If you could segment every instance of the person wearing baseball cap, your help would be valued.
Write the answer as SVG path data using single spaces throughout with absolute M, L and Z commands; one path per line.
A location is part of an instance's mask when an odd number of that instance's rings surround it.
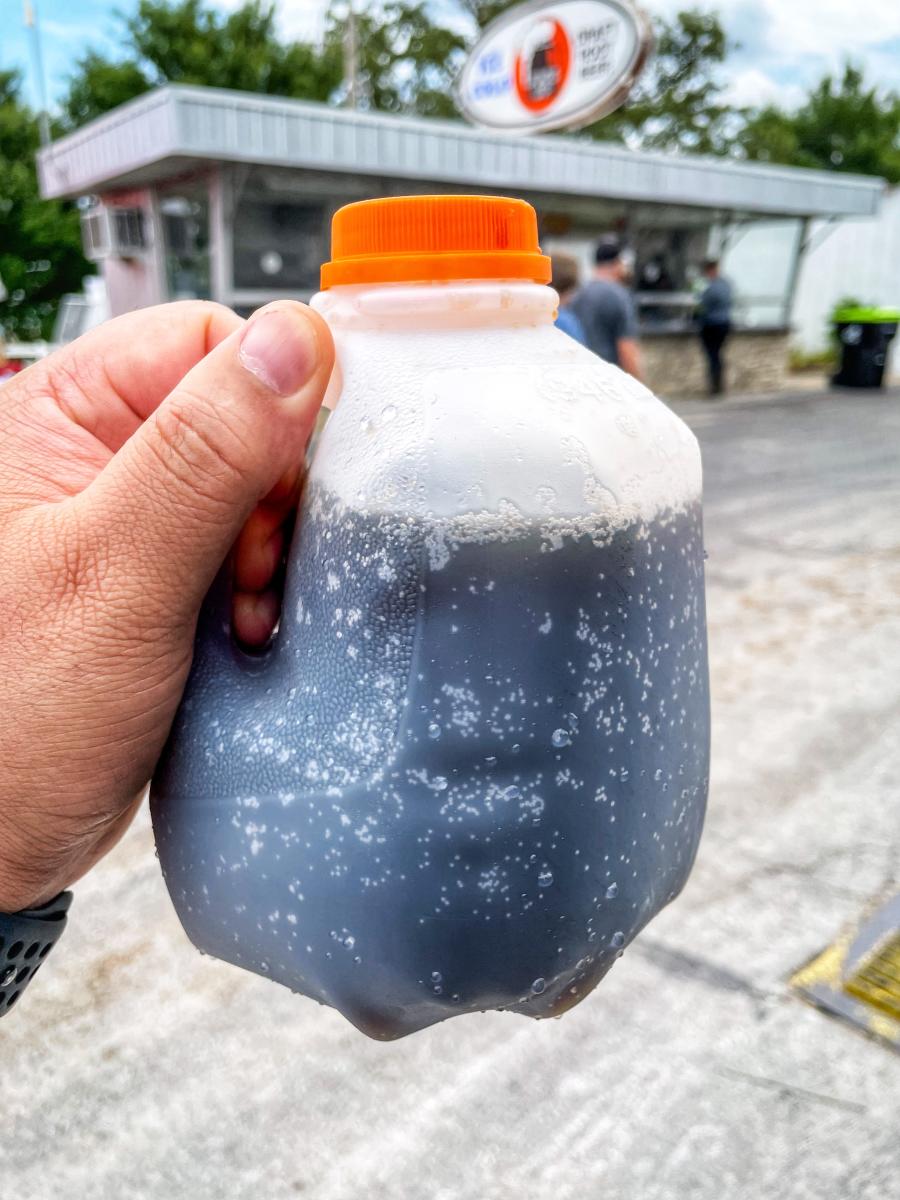
M 630 273 L 627 250 L 619 237 L 611 233 L 602 235 L 596 246 L 594 278 L 579 291 L 571 303 L 571 308 L 584 329 L 588 347 L 605 360 L 618 366 L 638 379 L 642 378 L 640 355 L 637 339 L 637 318 L 632 296 L 624 284 Z

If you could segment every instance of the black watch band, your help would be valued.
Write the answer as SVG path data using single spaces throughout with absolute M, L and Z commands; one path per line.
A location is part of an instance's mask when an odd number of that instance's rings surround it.
M 0 1018 L 13 1006 L 63 932 L 72 898 L 72 892 L 63 892 L 53 900 L 40 907 L 11 914 L 0 913 Z

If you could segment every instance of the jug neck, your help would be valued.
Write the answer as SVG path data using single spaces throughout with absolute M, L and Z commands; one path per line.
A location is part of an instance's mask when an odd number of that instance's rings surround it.
M 519 280 L 450 280 L 422 283 L 347 285 L 333 287 L 314 296 L 310 305 L 320 312 L 335 330 L 352 329 L 368 330 L 401 328 L 410 332 L 441 329 L 450 330 L 547 326 L 552 325 L 558 306 L 558 295 L 550 286 Z

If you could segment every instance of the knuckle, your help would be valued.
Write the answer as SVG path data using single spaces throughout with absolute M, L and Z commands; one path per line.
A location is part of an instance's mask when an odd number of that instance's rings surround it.
M 192 492 L 200 494 L 210 501 L 218 503 L 231 498 L 235 485 L 245 483 L 249 475 L 247 444 L 241 432 L 210 404 L 206 398 L 182 386 L 157 411 L 154 418 L 158 452 L 167 471 Z

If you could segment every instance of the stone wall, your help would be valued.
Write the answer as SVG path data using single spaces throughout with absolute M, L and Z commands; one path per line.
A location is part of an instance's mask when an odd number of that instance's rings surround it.
M 726 344 L 723 354 L 727 391 L 757 393 L 781 391 L 785 388 L 788 359 L 788 331 L 780 329 L 744 330 L 733 333 Z M 646 383 L 655 393 L 666 396 L 704 395 L 707 389 L 706 363 L 699 337 L 694 333 L 641 333 L 640 341 Z

